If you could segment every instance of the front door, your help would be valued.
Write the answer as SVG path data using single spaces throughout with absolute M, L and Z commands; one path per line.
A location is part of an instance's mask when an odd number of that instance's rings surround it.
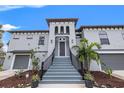
M 60 42 L 60 56 L 65 56 L 65 42 Z

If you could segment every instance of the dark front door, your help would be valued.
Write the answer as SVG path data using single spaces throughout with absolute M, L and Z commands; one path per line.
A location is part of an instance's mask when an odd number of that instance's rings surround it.
M 60 42 L 60 56 L 65 56 L 65 42 Z

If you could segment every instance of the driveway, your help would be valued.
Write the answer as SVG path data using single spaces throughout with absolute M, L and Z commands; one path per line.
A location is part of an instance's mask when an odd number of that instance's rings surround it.
M 16 73 L 15 72 L 11 70 L 8 70 L 0 72 L 0 80 L 2 80 L 12 76 Z
M 124 80 L 124 70 L 113 70 L 113 75 L 120 78 Z

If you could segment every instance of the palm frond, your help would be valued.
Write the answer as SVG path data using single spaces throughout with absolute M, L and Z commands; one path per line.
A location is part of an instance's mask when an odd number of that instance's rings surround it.
M 93 49 L 93 47 L 95 47 L 99 49 L 101 48 L 100 44 L 99 44 L 95 42 L 91 43 L 88 47 L 89 49 Z

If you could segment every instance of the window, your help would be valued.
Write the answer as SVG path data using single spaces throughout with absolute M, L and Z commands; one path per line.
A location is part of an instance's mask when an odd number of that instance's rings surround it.
M 76 34 L 76 38 L 79 39 L 77 38 L 82 38 L 82 35 L 80 34 Z
M 58 27 L 56 25 L 55 30 L 55 34 L 58 34 Z
M 61 34 L 64 34 L 64 28 L 65 27 L 61 26 L 60 31 Z
M 44 43 L 45 37 L 41 36 L 39 37 L 39 41 L 38 45 L 44 45 Z
M 13 39 L 19 39 L 19 36 L 16 34 L 14 34 L 13 37 Z
M 28 69 L 29 61 L 30 56 L 28 55 L 16 55 L 15 58 L 14 62 L 13 69 Z
M 122 35 L 123 41 L 124 39 L 124 33 L 123 31 Z
M 34 37 L 31 35 L 27 35 L 27 39 L 32 39 Z
M 109 43 L 110 45 L 109 40 L 107 36 L 107 33 L 104 31 L 100 31 L 99 34 L 100 40 L 102 45 L 106 44 L 109 45 Z
M 70 34 L 69 26 L 67 26 L 66 29 L 66 33 L 69 34 Z

